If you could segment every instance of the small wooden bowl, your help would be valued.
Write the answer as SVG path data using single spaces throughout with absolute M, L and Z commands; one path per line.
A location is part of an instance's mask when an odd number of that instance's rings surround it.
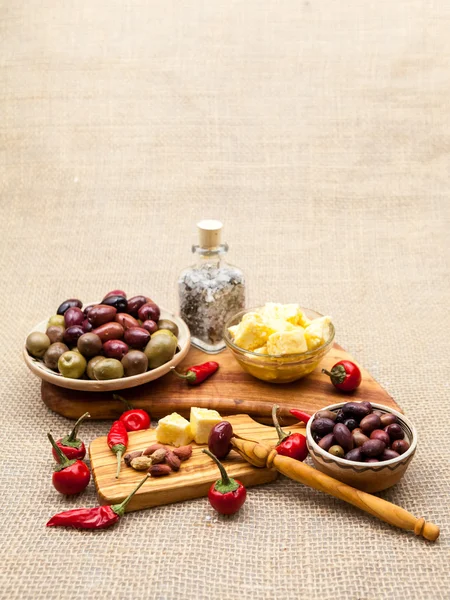
M 86 379 L 73 379 L 64 377 L 59 373 L 48 368 L 42 360 L 32 357 L 28 352 L 25 345 L 23 347 L 23 354 L 25 362 L 30 370 L 36 375 L 42 379 L 57 386 L 65 388 L 89 392 L 104 392 L 121 390 L 137 386 L 152 381 L 161 377 L 169 372 L 172 366 L 176 366 L 184 359 L 188 352 L 190 347 L 190 332 L 185 322 L 164 308 L 160 308 L 161 314 L 160 319 L 168 319 L 174 322 L 179 327 L 178 344 L 178 351 L 174 356 L 172 360 L 157 368 L 138 375 L 109 380 L 97 381 Z M 47 328 L 48 318 L 34 327 L 29 333 L 36 331 L 45 332 Z
M 395 415 L 405 434 L 405 438 L 410 444 L 410 448 L 403 454 L 393 459 L 377 463 L 370 463 L 351 461 L 334 456 L 321 448 L 313 439 L 311 432 L 312 417 L 309 421 L 306 428 L 307 444 L 313 463 L 318 470 L 355 488 L 371 493 L 381 491 L 389 488 L 396 484 L 402 478 L 414 455 L 417 445 L 417 433 L 415 428 L 405 416 L 392 408 L 382 405 L 372 403 L 373 408 L 384 413 L 390 413 Z M 325 406 L 322 410 L 338 411 L 346 402 Z

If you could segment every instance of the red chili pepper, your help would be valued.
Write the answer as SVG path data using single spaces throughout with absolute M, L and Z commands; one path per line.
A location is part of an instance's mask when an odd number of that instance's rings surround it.
M 128 436 L 127 431 L 123 422 L 117 419 L 112 425 L 107 437 L 107 442 L 109 447 L 117 456 L 117 469 L 116 478 L 118 478 L 120 473 L 122 455 L 125 453 L 128 443 Z
M 127 431 L 135 431 L 144 430 L 150 428 L 151 423 L 151 419 L 148 413 L 142 409 L 134 409 L 130 403 L 126 399 L 119 395 L 113 393 L 113 398 L 116 400 L 120 400 L 129 409 L 120 416 L 119 420 L 124 424 Z
M 90 480 L 90 472 L 86 464 L 80 460 L 69 460 L 56 443 L 49 432 L 48 437 L 59 459 L 59 464 L 55 466 L 54 472 L 52 478 L 53 485 L 58 492 L 65 495 L 72 495 L 77 494 L 86 488 Z
M 302 411 L 296 409 L 292 409 L 291 408 L 290 413 L 291 414 L 297 418 L 305 424 L 307 424 L 311 417 L 312 416 Z
M 281 428 L 277 419 L 276 414 L 279 407 L 275 404 L 272 409 L 272 416 L 275 427 L 279 436 L 279 443 L 275 448 L 278 454 L 292 458 L 301 461 L 305 460 L 308 454 L 308 450 L 305 436 L 299 433 L 295 433 L 293 434 L 284 432 Z
M 175 370 L 175 367 L 171 367 L 171 369 L 177 376 L 186 380 L 189 384 L 193 385 L 197 385 L 201 384 L 204 380 L 213 374 L 217 371 L 219 367 L 218 363 L 213 361 L 209 361 L 200 365 L 193 366 L 188 369 L 184 375 L 179 373 Z
M 71 527 L 81 529 L 103 529 L 109 527 L 114 524 L 123 516 L 126 507 L 128 503 L 134 495 L 147 479 L 151 475 L 147 474 L 146 476 L 121 504 L 108 506 L 102 506 L 91 508 L 76 509 L 62 512 L 55 515 L 48 521 L 47 527 L 58 526 Z
M 60 448 L 68 459 L 77 459 L 82 460 L 86 454 L 86 449 L 84 444 L 78 437 L 77 439 L 78 430 L 81 424 L 86 418 L 90 418 L 90 414 L 86 412 L 77 420 L 70 434 L 66 435 L 65 437 L 61 438 L 56 441 L 57 446 Z M 59 462 L 59 458 L 55 450 L 51 450 L 56 461 Z
M 343 360 L 338 362 L 332 367 L 331 371 L 322 368 L 322 373 L 329 375 L 332 383 L 338 390 L 348 392 L 353 391 L 361 384 L 361 373 L 359 367 L 353 362 L 347 360 Z
M 208 498 L 210 503 L 215 510 L 221 514 L 228 515 L 236 513 L 242 506 L 246 499 L 246 489 L 240 481 L 229 477 L 224 467 L 214 454 L 206 449 L 202 451 L 215 461 L 221 473 L 221 479 L 217 480 L 210 488 L 208 494 Z

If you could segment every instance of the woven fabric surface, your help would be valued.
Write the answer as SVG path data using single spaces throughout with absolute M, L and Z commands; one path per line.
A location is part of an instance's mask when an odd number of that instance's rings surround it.
M 7 599 L 118 599 L 301 598 L 378 600 L 386 598 L 449 599 L 449 458 L 449 301 L 450 3 L 431 0 L 264 0 L 192 0 L 65 0 L 0 1 L 0 270 L 1 274 L 0 461 L 1 534 L 0 597 Z M 39 381 L 25 368 L 20 351 L 27 332 L 69 296 L 92 301 L 113 287 L 148 294 L 165 307 L 177 309 L 176 280 L 179 270 L 191 262 L 190 245 L 195 242 L 195 222 L 202 217 L 223 219 L 231 258 L 248 277 L 248 304 L 296 301 L 333 316 L 339 341 L 385 386 L 417 426 L 420 439 L 416 456 L 402 482 L 381 496 L 441 526 L 441 538 L 435 545 L 386 525 L 346 504 L 285 479 L 250 490 L 245 508 L 232 519 L 217 517 L 205 498 L 130 514 L 114 529 L 96 533 L 44 528 L 48 518 L 59 510 L 96 504 L 93 483 L 83 495 L 74 499 L 60 497 L 50 484 L 52 464 L 46 432 L 67 433 L 71 422 L 50 412 L 41 402 Z M 108 422 L 87 423 L 82 432 L 87 442 L 108 431 Z

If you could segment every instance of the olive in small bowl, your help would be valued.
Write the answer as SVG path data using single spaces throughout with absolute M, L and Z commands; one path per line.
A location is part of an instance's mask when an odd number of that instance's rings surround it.
M 389 423 L 387 432 L 390 437 L 392 449 L 387 449 L 383 439 L 387 441 L 386 437 L 377 432 L 371 439 L 360 430 L 351 432 L 355 446 L 343 456 L 343 452 L 331 452 L 326 450 L 320 439 L 315 442 L 313 426 L 315 414 L 309 421 L 306 428 L 307 445 L 315 467 L 320 471 L 355 488 L 371 493 L 386 489 L 396 484 L 402 478 L 414 455 L 417 445 L 417 433 L 415 428 L 408 418 L 390 407 L 373 403 L 372 407 L 383 415 L 393 415 L 388 418 L 380 418 L 382 427 L 384 422 Z M 338 413 L 346 402 L 340 402 L 323 408 L 320 412 L 326 410 Z M 358 418 L 367 416 L 365 409 L 352 411 Z M 338 433 L 342 442 L 346 442 L 345 430 L 341 426 Z M 371 429 L 375 423 L 375 419 L 366 426 L 366 431 Z M 391 428 L 395 424 L 400 427 Z

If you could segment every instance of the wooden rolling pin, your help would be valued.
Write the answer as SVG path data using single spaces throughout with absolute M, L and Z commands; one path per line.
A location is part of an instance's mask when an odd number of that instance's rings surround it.
M 394 526 L 410 531 L 431 541 L 435 541 L 438 537 L 440 532 L 439 527 L 432 523 L 426 522 L 424 518 L 418 519 L 402 508 L 380 498 L 356 489 L 337 480 L 317 470 L 302 462 L 278 454 L 276 450 L 268 448 L 256 442 L 237 437 L 233 437 L 231 441 L 234 448 L 243 458 L 256 467 L 273 467 L 282 474 L 296 481 L 345 501 Z

